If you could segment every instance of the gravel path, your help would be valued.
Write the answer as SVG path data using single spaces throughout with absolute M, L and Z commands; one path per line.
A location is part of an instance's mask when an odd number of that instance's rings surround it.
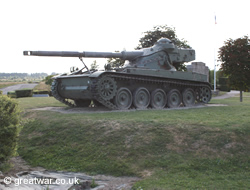
M 27 88 L 32 89 L 38 84 L 31 83 L 33 84 L 19 84 L 3 88 L 0 89 L 2 92 L 3 90 L 3 94 L 6 95 L 7 95 L 8 92 L 18 90 Z
M 211 98 L 213 99 L 224 99 L 228 98 L 233 97 L 240 94 L 240 92 L 239 91 L 231 90 L 231 91 L 226 93 L 226 94 L 219 96 Z

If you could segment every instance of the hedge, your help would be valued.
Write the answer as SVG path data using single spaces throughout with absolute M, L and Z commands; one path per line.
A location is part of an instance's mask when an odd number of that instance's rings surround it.
M 31 89 L 20 89 L 22 90 L 17 90 L 15 91 L 16 95 L 16 98 L 25 97 L 32 97 L 33 93 L 33 90 Z
M 225 91 L 229 92 L 231 89 L 229 83 L 229 79 L 226 77 L 220 77 L 219 80 L 219 88 L 221 91 Z
M 12 156 L 15 155 L 17 147 L 18 138 L 21 127 L 21 123 L 20 110 L 17 102 L 14 100 L 6 96 L 2 95 L 0 95 L 0 146 L 0 169 L 4 166 L 5 162 Z
M 8 93 L 7 91 L 7 96 L 11 98 L 16 98 L 16 95 L 15 91 L 9 91 Z

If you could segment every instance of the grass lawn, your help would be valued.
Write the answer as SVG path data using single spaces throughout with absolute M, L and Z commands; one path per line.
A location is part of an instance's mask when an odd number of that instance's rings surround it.
M 27 121 L 20 135 L 19 147 L 18 152 L 31 166 L 41 166 L 51 170 L 79 171 L 91 174 L 105 174 L 117 176 L 139 176 L 143 179 L 135 183 L 134 189 L 167 189 L 248 189 L 250 184 L 250 98 L 245 96 L 241 104 L 238 97 L 222 100 L 211 100 L 212 104 L 225 104 L 229 106 L 199 108 L 180 110 L 156 110 L 84 114 L 65 114 L 48 111 L 35 111 L 31 109 L 36 107 L 59 106 L 64 106 L 52 98 L 18 98 L 21 107 L 25 110 L 23 116 Z
M 45 82 L 41 81 L 43 82 L 38 82 L 40 83 L 36 86 L 35 86 L 33 90 L 44 91 L 50 91 L 50 87 L 51 89 L 50 85 L 45 84 Z

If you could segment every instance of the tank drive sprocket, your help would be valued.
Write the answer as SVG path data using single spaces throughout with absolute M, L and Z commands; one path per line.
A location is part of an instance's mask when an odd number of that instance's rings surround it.
M 97 92 L 102 99 L 105 100 L 111 100 L 116 94 L 117 90 L 117 86 L 115 80 L 113 78 L 106 76 L 104 76 L 100 78 L 97 83 Z

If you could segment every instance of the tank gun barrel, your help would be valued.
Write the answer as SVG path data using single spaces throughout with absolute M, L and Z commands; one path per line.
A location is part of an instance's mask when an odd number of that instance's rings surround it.
M 24 50 L 23 55 L 30 56 L 44 56 L 63 57 L 80 57 L 99 58 L 120 58 L 124 60 L 130 60 L 142 55 L 143 53 L 143 51 L 131 51 L 113 52 L 90 52 L 84 51 L 86 52 L 65 51 L 25 51 Z

